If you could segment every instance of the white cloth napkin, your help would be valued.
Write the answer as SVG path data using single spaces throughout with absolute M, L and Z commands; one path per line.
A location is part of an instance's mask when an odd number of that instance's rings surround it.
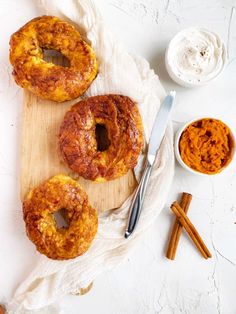
M 36 266 L 25 281 L 21 283 L 8 307 L 9 313 L 19 314 L 28 313 L 60 313 L 59 309 L 51 305 L 66 294 L 79 292 L 80 288 L 87 287 L 100 274 L 105 270 L 110 269 L 120 263 L 125 256 L 132 248 L 142 234 L 150 225 L 159 214 L 164 205 L 174 172 L 174 164 L 172 130 L 171 126 L 169 126 L 157 157 L 148 188 L 142 213 L 137 229 L 131 238 L 127 240 L 124 237 L 125 228 L 131 197 L 118 209 L 108 213 L 100 214 L 98 233 L 90 248 L 83 256 L 67 261 L 53 261 L 40 254 Z M 164 90 L 161 85 L 158 76 L 151 70 L 147 61 L 137 56 L 131 56 L 110 32 L 102 20 L 98 9 L 92 0 L 35 0 L 41 14 L 55 15 L 74 24 L 87 39 L 91 42 L 99 61 L 99 74 L 87 92 L 86 96 L 111 93 L 117 93 L 127 95 L 137 102 L 142 116 L 146 141 L 148 141 L 153 123 L 161 101 L 165 95 Z M 135 169 L 135 174 L 138 180 L 143 164 L 144 154 Z

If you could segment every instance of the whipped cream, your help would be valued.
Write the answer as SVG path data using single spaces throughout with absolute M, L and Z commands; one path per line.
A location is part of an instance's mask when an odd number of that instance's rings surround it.
M 176 35 L 171 41 L 166 52 L 166 66 L 169 74 L 176 82 L 186 86 L 192 86 L 203 85 L 205 84 L 217 76 L 223 70 L 226 60 L 226 50 L 222 41 L 218 35 L 205 29 L 199 28 L 191 28 L 183 30 Z

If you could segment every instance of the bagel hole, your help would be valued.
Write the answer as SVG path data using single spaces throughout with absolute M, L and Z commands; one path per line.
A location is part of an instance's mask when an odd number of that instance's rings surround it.
M 110 144 L 110 141 L 108 136 L 108 132 L 106 126 L 103 124 L 96 124 L 95 131 L 96 138 L 97 144 L 97 150 L 103 152 L 101 151 L 105 151 L 109 148 Z
M 56 222 L 58 230 L 59 229 L 64 228 L 68 228 L 68 223 L 66 219 L 66 209 L 62 208 L 61 209 L 54 213 L 54 218 Z
M 63 54 L 58 51 L 50 49 L 44 49 L 43 52 L 43 60 L 47 62 L 50 62 L 56 65 L 59 65 L 64 67 L 68 67 L 70 66 L 70 62 Z

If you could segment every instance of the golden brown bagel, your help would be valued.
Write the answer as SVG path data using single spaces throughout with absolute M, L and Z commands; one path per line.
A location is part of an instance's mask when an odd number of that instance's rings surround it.
M 88 98 L 79 102 L 73 106 L 66 114 L 60 128 L 59 139 L 59 147 L 63 158 L 67 165 L 75 172 L 87 179 L 94 180 L 100 182 L 114 179 L 123 175 L 130 169 L 134 168 L 143 146 L 143 130 L 141 118 L 136 104 L 129 97 L 118 95 L 102 95 Z M 99 150 L 96 138 L 96 125 L 103 125 L 107 130 L 109 142 L 109 147 L 104 151 Z
M 85 92 L 97 74 L 98 67 L 95 54 L 91 47 L 83 40 L 80 34 L 73 25 L 52 16 L 43 16 L 34 19 L 27 23 L 11 36 L 10 43 L 10 61 L 13 67 L 13 75 L 17 84 L 24 88 L 26 88 L 40 97 L 59 102 L 70 100 L 76 98 Z M 62 53 L 70 62 L 70 67 L 64 67 L 47 62 L 43 60 L 43 49 L 53 49 Z
M 67 176 L 61 175 L 57 175 L 40 185 L 29 193 L 23 203 L 23 211 L 27 234 L 31 241 L 35 244 L 38 251 L 50 258 L 61 260 L 74 258 L 85 253 L 88 249 L 97 232 L 98 220 L 96 210 L 92 208 L 88 201 L 87 195 L 80 185 L 74 180 Z M 68 223 L 68 227 L 58 228 L 53 214 L 61 209 L 64 209 L 66 219 Z

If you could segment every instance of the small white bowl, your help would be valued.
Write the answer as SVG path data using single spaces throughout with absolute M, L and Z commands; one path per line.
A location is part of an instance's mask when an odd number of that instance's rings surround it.
M 225 67 L 227 61 L 227 57 L 226 48 L 223 41 L 219 35 L 209 30 L 203 28 L 197 27 L 193 27 L 184 29 L 177 33 L 168 44 L 165 54 L 165 63 L 167 71 L 169 75 L 172 79 L 174 81 L 178 84 L 184 87 L 199 87 L 207 84 L 211 81 L 217 78 L 223 71 Z M 198 76 L 193 77 L 186 71 L 185 76 L 182 72 L 178 72 L 174 66 L 174 60 L 178 57 L 174 58 L 177 54 L 176 44 L 181 44 L 185 37 L 189 36 L 189 38 L 193 38 L 195 33 L 199 36 L 196 35 L 196 40 L 201 38 L 200 33 L 205 34 L 212 37 L 212 39 L 216 46 L 215 49 L 221 49 L 222 53 L 218 56 L 218 60 L 219 64 L 217 62 L 217 67 L 214 72 L 209 72 L 205 78 L 204 77 L 200 80 Z M 196 51 L 194 45 L 192 52 Z M 195 47 L 198 47 L 197 43 Z M 186 59 L 182 59 L 186 61 Z M 215 50 L 214 53 L 215 56 Z
M 180 165 L 186 170 L 194 174 L 196 174 L 200 176 L 214 176 L 219 174 L 226 170 L 231 165 L 235 155 L 236 143 L 236 137 L 234 133 L 227 123 L 226 123 L 218 118 L 216 118 L 207 116 L 205 117 L 201 117 L 193 119 L 182 125 L 177 131 L 175 135 L 174 148 L 176 158 Z M 221 121 L 229 128 L 233 142 L 233 146 L 231 154 L 231 159 L 228 164 L 224 167 L 218 172 L 213 174 L 209 174 L 203 173 L 193 169 L 190 167 L 182 160 L 179 149 L 179 144 L 180 138 L 183 132 L 189 125 L 203 119 L 208 119 L 219 120 Z

